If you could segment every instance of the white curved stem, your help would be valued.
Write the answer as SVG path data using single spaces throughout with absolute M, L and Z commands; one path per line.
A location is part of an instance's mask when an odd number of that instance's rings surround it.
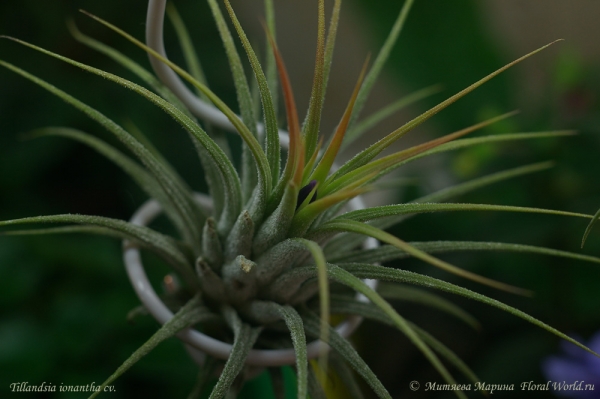
M 234 127 L 225 115 L 213 105 L 206 103 L 189 90 L 172 69 L 158 59 L 150 56 L 150 62 L 154 71 L 158 77 L 182 102 L 194 115 L 218 127 L 231 131 L 235 131 Z M 163 324 L 172 318 L 173 314 L 158 297 L 147 277 L 142 264 L 138 248 L 125 241 L 124 258 L 128 275 L 139 298 L 156 320 Z M 198 363 L 204 360 L 203 354 L 193 349 L 198 349 L 205 353 L 218 358 L 227 359 L 232 349 L 231 345 L 217 340 L 189 327 L 176 335 L 188 344 L 187 349 Z M 164 46 L 163 31 L 166 0 L 149 0 L 146 25 L 146 44 L 166 58 L 168 58 Z M 256 366 L 274 366 L 294 364 L 296 355 L 293 349 L 268 350 L 252 349 L 245 363 Z M 134 224 L 145 225 L 162 211 L 157 201 L 151 200 L 141 207 L 131 220 Z M 363 319 L 358 316 L 351 316 L 335 328 L 342 337 L 350 336 Z M 328 346 L 318 339 L 307 345 L 309 359 L 317 357 L 323 350 L 327 350 Z M 361 197 L 356 197 L 349 202 L 350 210 L 364 209 L 365 205 Z M 280 143 L 283 148 L 289 148 L 289 134 L 280 128 L 279 133 Z M 375 248 L 380 244 L 373 238 L 367 238 L 362 246 L 366 249 Z M 371 288 L 376 290 L 377 280 L 363 280 Z M 199 194 L 198 200 L 205 205 L 210 205 L 210 200 Z M 357 295 L 358 299 L 365 302 L 369 300 L 362 295 Z M 257 124 L 259 132 L 265 128 L 262 124 Z M 338 169 L 334 164 L 333 169 Z
M 166 85 L 182 102 L 190 111 L 194 115 L 201 119 L 209 122 L 215 126 L 230 131 L 236 131 L 233 125 L 225 115 L 218 109 L 212 105 L 207 103 L 194 94 L 181 80 L 177 74 L 168 66 L 151 55 L 149 57 L 152 68 L 162 83 Z M 164 17 L 166 5 L 166 0 L 149 0 L 146 22 L 146 44 L 151 48 L 161 54 L 163 57 L 168 58 L 164 45 L 163 35 L 164 29 Z M 280 145 L 287 146 L 289 142 L 288 131 L 279 129 Z M 260 122 L 257 126 L 258 131 L 262 132 L 265 128 Z
M 142 263 L 139 249 L 125 239 L 124 244 L 124 261 L 129 278 L 137 295 L 146 308 L 159 323 L 164 324 L 172 318 L 173 314 L 157 295 L 146 274 Z M 188 351 L 191 351 L 195 361 L 202 362 L 204 358 L 201 353 L 195 353 L 194 349 L 220 359 L 227 359 L 231 353 L 232 345 L 218 340 L 204 334 L 192 328 L 188 328 L 178 333 L 176 337 L 189 344 Z M 294 349 L 263 350 L 259 349 L 252 349 L 249 353 L 245 364 L 262 367 L 270 367 L 295 364 L 296 355 Z M 148 200 L 133 216 L 129 222 L 138 225 L 146 225 L 161 212 L 161 208 L 157 200 Z M 353 331 L 360 322 L 360 317 L 350 317 L 336 328 L 339 334 L 346 337 Z M 328 346 L 318 339 L 307 345 L 307 354 L 309 359 L 317 357 L 323 350 L 327 350 Z

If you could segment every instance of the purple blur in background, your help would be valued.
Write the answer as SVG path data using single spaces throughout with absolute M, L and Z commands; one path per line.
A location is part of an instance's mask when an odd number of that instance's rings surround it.
M 557 396 L 561 397 L 589 399 L 594 398 L 600 398 L 600 359 L 592 354 L 564 340 L 561 345 L 564 354 L 557 356 L 549 356 L 542 364 L 542 371 L 551 383 L 551 390 L 554 382 L 554 392 Z M 596 353 L 600 353 L 600 330 L 588 341 L 587 346 Z M 557 389 L 562 383 L 571 384 L 576 384 L 564 390 Z M 592 391 L 589 384 L 594 387 Z

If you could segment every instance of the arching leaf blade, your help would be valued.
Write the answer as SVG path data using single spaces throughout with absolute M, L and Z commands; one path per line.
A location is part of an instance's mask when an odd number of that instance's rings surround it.
M 320 229 L 343 231 L 357 233 L 372 237 L 397 247 L 409 253 L 416 258 L 448 272 L 477 282 L 486 285 L 509 292 L 525 295 L 530 295 L 529 291 L 503 283 L 487 278 L 457 267 L 430 255 L 414 247 L 400 239 L 373 226 L 353 220 L 345 219 L 335 219 L 323 225 Z
M 416 285 L 431 288 L 458 295 L 480 302 L 507 312 L 527 321 L 551 333 L 576 345 L 590 353 L 600 357 L 600 355 L 574 339 L 537 319 L 515 308 L 494 299 L 456 285 L 424 275 L 404 270 L 394 269 L 376 265 L 368 264 L 343 264 L 339 266 L 359 278 L 368 278 L 386 281 L 397 282 Z
M 175 335 L 180 331 L 197 323 L 215 317 L 215 315 L 202 306 L 199 296 L 195 296 L 185 305 L 147 341 L 128 358 L 107 380 L 103 382 L 93 394 L 89 396 L 89 399 L 95 398 L 110 384 L 129 369 L 138 361 L 152 350 L 159 344 L 165 340 Z

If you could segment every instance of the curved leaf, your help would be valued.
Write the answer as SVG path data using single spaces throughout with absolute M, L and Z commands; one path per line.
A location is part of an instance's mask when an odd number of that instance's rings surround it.
M 339 335 L 333 328 L 329 327 L 329 339 L 328 344 L 351 365 L 354 370 L 363 378 L 380 398 L 391 399 L 391 396 L 381 382 L 348 341 Z M 311 312 L 303 312 L 304 327 L 308 335 L 317 338 L 320 334 L 320 321 L 319 317 Z M 313 272 L 317 269 L 310 268 Z
M 444 298 L 421 289 L 404 285 L 393 284 L 380 284 L 377 289 L 378 293 L 387 300 L 391 299 L 416 303 L 433 308 L 454 316 L 463 321 L 474 329 L 480 329 L 480 323 L 470 314 L 452 302 Z
M 94 15 L 84 12 L 88 16 L 117 33 L 145 51 L 153 57 L 159 60 L 167 65 L 183 78 L 207 96 L 213 103 L 229 120 L 234 126 L 246 144 L 250 149 L 257 165 L 259 180 L 263 192 L 269 194 L 271 190 L 271 177 L 269 169 L 269 163 L 266 156 L 256 138 L 249 129 L 227 105 L 207 87 L 193 78 L 191 75 L 152 49 L 122 30 Z
M 254 113 L 253 101 L 248 82 L 246 78 L 243 66 L 232 36 L 216 0 L 207 0 L 210 7 L 220 35 L 226 53 L 233 79 L 234 86 L 237 94 L 237 98 L 242 120 L 244 125 L 256 139 L 257 133 L 256 125 L 257 119 Z M 241 170 L 243 202 L 246 203 L 251 197 L 256 184 L 256 176 L 250 149 L 248 145 L 243 145 Z M 268 191 L 262 195 L 264 196 L 268 195 Z M 201 88 L 196 88 L 202 92 Z M 260 219 L 260 216 L 254 220 Z
M 45 223 L 71 223 L 95 226 L 111 230 L 116 236 L 129 238 L 137 242 L 140 242 L 158 254 L 176 269 L 185 279 L 189 283 L 197 287 L 198 281 L 190 265 L 190 261 L 180 249 L 175 241 L 170 237 L 157 232 L 147 227 L 135 225 L 131 223 L 120 220 L 97 216 L 63 214 L 65 215 L 58 215 L 31 217 L 4 221 L 0 221 L 0 227 L 24 224 Z
M 411 201 L 419 203 L 428 202 L 442 202 L 454 197 L 465 194 L 474 190 L 485 187 L 488 185 L 521 175 L 541 170 L 551 166 L 551 162 L 540 163 L 524 166 L 495 173 L 471 180 L 439 191 Z M 351 250 L 364 241 L 364 237 L 354 234 L 341 234 L 327 243 L 325 250 L 328 255 L 344 254 Z M 382 229 L 386 229 L 410 217 L 410 214 L 406 214 L 372 221 L 371 224 Z
M 330 301 L 329 296 L 329 284 L 327 276 L 327 267 L 325 258 L 321 247 L 315 242 L 300 238 L 296 238 L 295 241 L 299 242 L 305 246 L 311 254 L 317 267 L 317 273 L 319 288 L 319 297 L 321 321 L 320 338 L 323 342 L 328 342 L 329 338 Z M 319 361 L 319 366 L 320 370 L 326 373 L 327 371 L 327 353 L 326 351 L 321 354 Z
M 185 107 L 173 93 L 164 85 L 150 72 L 139 64 L 124 54 L 109 46 L 86 35 L 81 32 L 72 20 L 67 20 L 67 26 L 72 36 L 78 41 L 88 47 L 108 57 L 134 74 L 151 87 L 154 91 L 173 104 L 178 106 L 178 108 L 189 116 L 191 116 Z
M 332 312 L 338 312 L 344 314 L 352 314 L 393 326 L 394 324 L 393 320 L 374 304 L 367 302 L 361 302 L 349 297 L 335 296 L 332 300 Z M 428 333 L 414 324 L 415 323 L 408 322 L 412 329 L 413 328 L 423 341 L 453 365 L 474 383 L 480 381 L 478 377 L 473 372 L 456 354 L 443 344 Z
M 386 148 L 401 137 L 439 112 L 499 74 L 511 67 L 548 47 L 557 42 L 557 40 L 527 54 L 510 63 L 488 75 L 420 115 L 394 131 L 358 154 L 340 168 L 331 178 L 333 180 L 366 164 L 374 158 Z
M 323 89 L 325 68 L 325 19 L 324 0 L 318 0 L 318 7 L 317 49 L 314 76 L 308 111 L 303 128 L 303 134 L 305 146 L 305 158 L 310 159 L 317 146 L 323 104 L 325 93 Z
M 373 226 L 352 220 L 344 219 L 335 219 L 322 226 L 319 230 L 347 231 L 361 234 L 378 239 L 382 241 L 395 246 L 409 253 L 413 256 L 423 261 L 441 269 L 459 276 L 499 289 L 514 293 L 525 295 L 530 295 L 529 291 L 503 283 L 476 274 L 459 268 L 432 256 L 414 247 L 400 239 Z
M 181 233 L 184 229 L 184 222 L 171 204 L 163 189 L 151 175 L 138 164 L 122 153 L 101 140 L 81 131 L 75 129 L 58 127 L 51 127 L 41 129 L 31 132 L 31 137 L 48 136 L 60 136 L 70 138 L 85 144 L 89 146 L 116 164 L 134 180 L 142 190 L 146 192 L 150 198 L 154 198 L 160 203 L 162 208 L 169 218 L 178 228 Z
M 582 239 L 581 247 L 583 248 L 588 237 L 593 227 L 600 217 L 600 208 L 596 213 L 592 218 L 592 219 L 587 226 Z
M 307 394 L 308 365 L 307 350 L 307 345 L 302 318 L 294 308 L 288 305 L 281 305 L 277 303 L 257 300 L 249 304 L 247 310 L 252 318 L 263 324 L 269 324 L 276 320 L 283 320 L 290 332 L 296 358 L 297 384 L 297 398 L 305 398 Z
M 390 32 L 378 54 L 370 70 L 365 79 L 363 86 L 360 91 L 358 96 L 353 116 L 350 122 L 350 126 L 353 126 L 366 102 L 368 97 L 382 70 L 399 36 L 413 4 L 414 0 L 406 0 L 403 5 L 397 18 Z
M 439 92 L 441 87 L 435 85 L 422 89 L 403 97 L 379 110 L 374 113 L 357 124 L 346 133 L 342 146 L 342 150 L 346 148 L 357 139 L 380 122 L 407 106 Z
M 170 103 L 144 88 L 117 76 L 75 61 L 22 41 L 13 39 L 26 46 L 114 82 L 141 95 L 161 108 L 174 119 L 196 139 L 204 165 L 218 170 L 221 178 L 211 183 L 218 188 L 222 183 L 225 199 L 225 209 L 219 223 L 220 231 L 227 231 L 231 228 L 241 209 L 241 191 L 239 178 L 232 164 L 223 151 L 195 122 Z M 50 91 L 84 112 L 97 121 L 120 139 L 148 168 L 162 185 L 169 196 L 174 196 L 178 207 L 184 209 L 187 213 L 181 217 L 189 217 L 197 214 L 199 210 L 189 192 L 180 178 L 168 171 L 163 165 L 156 161 L 150 152 L 141 145 L 119 126 L 98 112 L 51 85 L 13 66 L 9 68 Z M 200 229 L 195 220 L 188 228 L 193 229 L 193 237 L 200 243 Z M 0 61 L 0 65 L 6 66 L 10 65 Z
M 95 398 L 103 391 L 106 386 L 110 384 L 129 369 L 138 361 L 152 350 L 159 344 L 166 339 L 175 335 L 180 331 L 199 322 L 214 318 L 216 315 L 212 313 L 206 308 L 202 307 L 199 296 L 196 296 L 187 303 L 144 344 L 133 353 L 107 380 L 103 382 L 93 394 L 89 396 L 89 399 Z
M 231 353 L 211 394 L 208 399 L 219 399 L 224 398 L 236 378 L 243 369 L 246 358 L 253 345 L 261 331 L 261 328 L 254 328 L 249 325 L 242 322 L 239 318 L 234 310 L 227 307 L 224 311 L 224 315 L 234 331 L 234 340 Z
M 341 283 L 364 295 L 376 306 L 380 309 L 392 320 L 394 325 L 417 347 L 449 384 L 456 384 L 456 382 L 438 358 L 412 328 L 408 322 L 393 309 L 391 305 L 380 296 L 377 292 L 372 289 L 364 282 L 347 271 L 333 264 L 328 264 L 328 273 L 332 278 Z M 454 391 L 459 398 L 466 398 L 466 396 L 460 391 Z
M 450 142 L 479 129 L 514 115 L 515 112 L 510 112 L 487 120 L 455 132 L 397 152 L 374 161 L 369 162 L 342 175 L 336 172 L 326 180 L 325 185 L 322 190 L 324 195 L 334 192 L 347 185 L 354 180 L 372 174 L 377 178 L 381 177 L 408 161 L 429 150 L 440 146 L 445 143 Z
M 359 278 L 366 278 L 410 284 L 431 288 L 458 295 L 481 302 L 512 314 L 548 331 L 553 334 L 572 343 L 585 350 L 599 357 L 600 355 L 568 336 L 537 319 L 513 307 L 491 298 L 459 286 L 432 277 L 404 270 L 394 269 L 376 265 L 347 263 L 339 265 L 345 270 Z M 312 272 L 313 276 L 315 272 L 314 266 Z M 304 273 L 310 272 L 307 269 Z
M 493 211 L 512 212 L 535 213 L 588 218 L 593 218 L 590 215 L 578 213 L 536 208 L 512 206 L 479 204 L 430 203 L 405 203 L 407 204 L 390 205 L 370 208 L 362 210 L 351 211 L 340 216 L 332 220 L 351 220 L 363 222 L 381 218 L 406 214 L 412 214 L 434 212 L 463 211 Z M 320 228 L 323 229 L 327 228 L 327 223 Z
M 229 0 L 225 0 L 225 5 L 236 30 L 242 42 L 257 81 L 263 108 L 266 136 L 266 156 L 269 161 L 271 169 L 272 180 L 276 182 L 279 176 L 280 162 L 280 149 L 276 113 L 268 82 L 257 57 L 236 16 Z
M 207 86 L 208 84 L 199 59 L 195 50 L 193 43 L 186 26 L 178 11 L 173 3 L 168 3 L 166 7 L 166 11 L 175 30 L 182 52 L 191 75 L 198 81 Z M 203 93 L 197 90 L 198 95 L 207 101 L 209 100 Z

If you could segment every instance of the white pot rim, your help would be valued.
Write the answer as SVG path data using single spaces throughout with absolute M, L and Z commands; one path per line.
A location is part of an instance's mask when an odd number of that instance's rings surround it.
M 158 296 L 149 281 L 141 260 L 140 252 L 138 247 L 125 240 L 124 245 L 124 261 L 126 270 L 131 283 L 138 297 L 148 311 L 159 323 L 164 324 L 172 318 L 173 314 Z M 178 333 L 177 337 L 194 349 L 217 358 L 225 360 L 229 358 L 232 349 L 232 345 L 208 336 L 193 328 L 188 328 Z M 247 365 L 262 367 L 272 367 L 296 364 L 296 355 L 293 348 L 288 349 L 252 349 L 249 353 L 246 360 Z M 142 205 L 131 218 L 130 222 L 137 225 L 147 225 L 157 216 L 161 213 L 162 209 L 156 200 L 152 199 Z M 358 327 L 362 320 L 360 316 L 350 316 L 334 329 L 345 339 Z M 316 340 L 307 345 L 307 354 L 309 359 L 315 358 L 323 351 L 329 350 L 329 346 L 320 340 Z M 365 208 L 361 199 L 349 202 L 350 207 L 356 209 Z M 365 242 L 365 248 L 373 248 L 379 245 L 373 238 Z M 206 203 L 210 198 L 204 195 L 197 195 L 198 201 Z M 363 280 L 372 288 L 376 288 L 377 280 Z M 202 353 L 191 354 L 196 361 L 203 358 Z M 368 300 L 358 293 L 357 298 L 364 301 Z

